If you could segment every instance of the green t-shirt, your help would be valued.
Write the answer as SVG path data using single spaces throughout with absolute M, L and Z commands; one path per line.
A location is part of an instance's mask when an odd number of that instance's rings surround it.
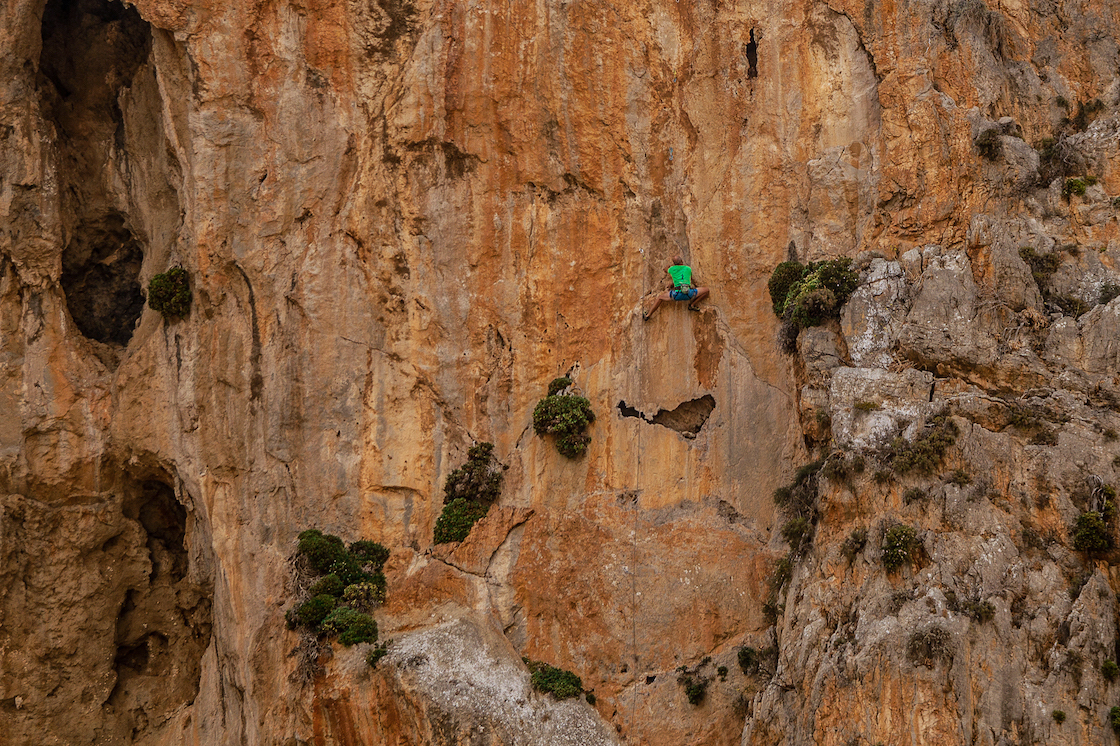
M 692 281 L 692 271 L 690 267 L 686 265 L 673 265 L 668 268 L 668 272 L 672 278 L 674 286 L 691 285 Z

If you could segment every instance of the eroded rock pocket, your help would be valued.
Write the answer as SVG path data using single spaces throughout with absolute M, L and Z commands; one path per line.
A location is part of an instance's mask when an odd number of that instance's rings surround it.
M 129 151 L 120 94 L 132 86 L 134 78 L 148 58 L 151 47 L 151 29 L 135 9 L 108 0 L 49 0 L 43 10 L 38 85 L 43 114 L 54 130 L 58 151 L 54 154 L 62 216 L 68 238 L 63 254 L 62 285 L 70 313 L 79 331 L 89 339 L 122 346 L 128 344 L 144 304 L 139 278 L 144 249 L 128 226 L 129 217 L 111 206 L 121 204 L 121 196 L 112 176 L 123 168 L 122 155 Z
M 138 279 L 143 259 L 140 245 L 125 227 L 123 217 L 119 215 L 110 215 L 94 223 L 86 223 L 78 229 L 63 254 L 63 272 L 61 280 L 68 308 L 76 326 L 85 337 L 104 343 L 127 345 L 143 309 L 144 299 Z
M 716 403 L 714 398 L 710 395 L 703 396 L 683 403 L 671 410 L 661 409 L 652 417 L 647 417 L 638 410 L 628 405 L 623 401 L 619 402 L 618 407 L 620 414 L 624 417 L 634 417 L 642 420 L 647 423 L 659 425 L 676 431 L 687 437 L 695 437 L 700 431 L 714 410 Z
M 142 530 L 139 536 L 146 546 L 150 567 L 147 583 L 140 582 L 128 591 L 118 613 L 116 628 L 115 685 L 106 704 L 117 714 L 118 732 L 136 734 L 157 727 L 185 704 L 193 701 L 199 689 L 202 654 L 210 642 L 212 586 L 190 578 L 187 539 L 189 514 L 177 498 L 167 475 L 140 481 L 127 481 L 123 506 L 124 516 L 137 523 Z

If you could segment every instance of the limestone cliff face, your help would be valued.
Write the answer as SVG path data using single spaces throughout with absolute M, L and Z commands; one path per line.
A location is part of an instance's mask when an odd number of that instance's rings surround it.
M 1103 743 L 1118 694 L 1098 669 L 1116 645 L 1116 575 L 1108 559 L 1073 551 L 1069 528 L 1117 468 L 1117 304 L 1094 306 L 1120 278 L 1116 195 L 1120 194 L 1120 2 L 975 0 L 607 3 L 372 0 L 368 3 L 9 0 L 0 7 L 0 540 L 0 741 L 13 744 L 530 743 L 756 744 Z M 375 614 L 392 651 L 375 670 L 356 648 L 316 648 L 318 673 L 307 671 L 309 641 L 286 629 L 296 534 L 309 527 L 390 546 L 388 601 Z M 969 471 L 972 485 L 861 476 L 819 488 L 813 542 L 770 598 L 772 566 L 787 550 L 771 495 L 802 464 L 833 449 L 873 462 L 898 433 L 912 437 L 944 410 L 962 433 L 938 469 Z M 835 324 L 801 332 L 796 355 L 782 355 L 765 280 L 778 261 L 859 255 L 862 284 Z M 431 546 L 445 478 L 475 441 L 491 441 L 507 470 L 499 504 L 460 546 Z M 531 411 L 553 377 L 569 373 L 597 412 L 587 456 L 568 461 L 531 430 Z M 643 324 L 640 305 L 676 252 L 714 292 L 700 315 L 669 306 Z M 557 703 L 530 690 L 520 655 L 576 671 L 596 703 Z M 175 265 L 191 274 L 190 316 L 170 322 L 143 304 L 148 280 Z M 894 521 L 915 525 L 923 547 L 914 566 L 888 575 L 879 562 L 883 534 Z M 677 680 L 679 666 L 712 678 L 703 704 L 691 706 Z M 738 649 L 774 649 L 756 674 L 738 671 Z M 910 633 L 937 626 L 942 642 L 910 654 Z M 1020 247 L 1051 258 L 1036 283 Z M 994 620 L 972 622 L 964 601 L 992 604 Z M 844 554 L 844 541 L 865 527 L 866 547 Z M 925 490 L 927 502 L 902 500 L 912 486 Z

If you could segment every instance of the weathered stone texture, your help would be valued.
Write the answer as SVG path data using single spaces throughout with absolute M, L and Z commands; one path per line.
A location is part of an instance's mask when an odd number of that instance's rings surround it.
M 378 0 L 369 3 L 7 0 L 0 12 L 0 496 L 0 740 L 12 743 L 533 743 L 764 744 L 1101 742 L 1109 690 L 1096 673 L 1114 630 L 1114 573 L 1104 557 L 1073 602 L 1066 589 L 1080 562 L 1067 537 L 1092 476 L 1112 481 L 1117 401 L 1116 302 L 1087 311 L 1117 274 L 1119 3 L 835 0 L 775 3 Z M 776 625 L 763 612 L 771 566 L 784 550 L 771 494 L 798 466 L 834 446 L 874 453 L 948 407 L 964 433 L 945 464 L 972 472 L 971 487 L 929 477 L 929 509 L 902 500 L 905 485 L 873 483 L 870 472 L 823 490 L 812 550 L 796 567 Z M 383 636 L 399 641 L 378 670 L 367 670 L 360 649 L 322 652 L 285 627 L 295 536 L 309 526 L 390 546 L 388 602 L 377 612 Z M 863 284 L 835 324 L 804 332 L 794 357 L 781 355 L 765 279 L 778 261 L 859 255 Z M 460 547 L 432 547 L 444 479 L 475 441 L 491 441 L 507 470 L 500 502 Z M 587 456 L 570 462 L 532 432 L 531 410 L 557 375 L 569 374 L 597 412 Z M 714 294 L 700 315 L 672 306 L 643 323 L 641 307 L 672 255 L 682 253 Z M 573 669 L 596 694 L 596 704 L 555 703 L 528 691 L 519 654 Z M 137 303 L 136 290 L 173 265 L 191 274 L 191 314 L 172 321 Z M 883 532 L 896 516 L 920 527 L 921 567 L 889 578 L 877 564 Z M 924 667 L 908 658 L 906 634 L 934 624 L 951 636 L 951 655 Z M 993 602 L 996 620 L 980 627 L 946 606 L 946 591 Z M 742 644 L 778 648 L 771 675 L 742 675 L 735 654 Z M 713 678 L 703 705 L 691 706 L 676 678 L 681 665 Z M 1020 247 L 1058 257 L 1048 282 L 1036 284 Z M 858 524 L 869 528 L 868 547 L 849 562 L 839 547 Z M 974 142 L 990 129 L 1000 155 L 985 159 Z M 1018 405 L 1046 413 L 1027 426 Z M 1097 178 L 1072 194 L 1067 177 Z

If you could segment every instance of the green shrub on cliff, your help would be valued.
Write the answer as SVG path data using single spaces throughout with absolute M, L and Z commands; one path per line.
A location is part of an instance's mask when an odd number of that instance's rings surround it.
M 538 402 L 533 413 L 533 422 L 534 430 L 539 436 L 552 435 L 556 437 L 556 448 L 563 455 L 569 458 L 577 458 L 585 453 L 591 438 L 583 431 L 594 421 L 595 417 L 587 398 L 571 393 L 565 394 L 553 393 Z
M 768 285 L 774 312 L 783 321 L 779 338 L 781 349 L 790 354 L 796 352 L 796 340 L 801 329 L 822 324 L 828 319 L 837 317 L 841 308 L 858 285 L 859 275 L 851 269 L 852 260 L 845 258 L 811 263 L 807 266 L 795 261 L 783 262 L 776 267 L 769 280 Z
M 892 445 L 889 457 L 895 473 L 902 475 L 912 472 L 929 475 L 933 473 L 942 461 L 950 447 L 954 445 L 959 434 L 959 429 L 947 413 L 943 412 L 930 418 L 925 430 L 912 441 L 906 441 L 903 437 L 896 438 Z
M 435 544 L 464 541 L 475 523 L 487 514 L 490 506 L 474 502 L 459 498 L 445 505 L 435 525 L 433 540 Z
M 915 530 L 908 525 L 900 524 L 892 527 L 885 533 L 882 549 L 882 562 L 888 572 L 894 572 L 911 562 L 913 554 L 920 545 Z
M 499 497 L 503 478 L 503 468 L 493 455 L 494 446 L 490 443 L 481 443 L 469 448 L 467 463 L 450 473 L 445 483 L 445 505 L 435 525 L 433 541 L 437 544 L 462 541 L 466 538 L 474 524 L 487 514 L 490 505 Z
M 768 284 L 775 313 L 782 319 L 790 322 L 800 329 L 821 324 L 827 319 L 836 315 L 858 285 L 858 274 L 851 269 L 851 259 L 842 258 L 817 262 L 804 266 L 796 262 L 785 262 L 776 267 Z
M 1074 548 L 1088 553 L 1108 551 L 1112 545 L 1111 532 L 1103 514 L 1096 511 L 1086 511 L 1079 515 L 1074 528 Z
M 342 596 L 344 588 L 343 583 L 337 575 L 332 573 L 321 578 L 317 581 L 309 588 L 308 593 L 312 596 L 326 595 L 334 597 Z
M 188 273 L 181 268 L 175 267 L 164 273 L 155 275 L 149 283 L 148 292 L 148 305 L 166 318 L 185 317 L 189 312 L 191 299 L 189 277 Z
M 467 463 L 448 474 L 444 489 L 446 503 L 457 499 L 462 499 L 485 504 L 492 504 L 499 496 L 503 479 L 503 469 L 493 456 L 494 445 L 488 442 L 475 445 L 469 449 Z
M 301 604 L 288 613 L 287 620 L 289 628 L 293 629 L 299 626 L 317 629 L 320 624 L 337 606 L 337 599 L 332 596 L 325 594 L 314 596 Z
M 337 634 L 341 643 L 347 647 L 364 642 L 377 642 L 378 630 L 376 622 L 368 615 L 346 607 L 338 607 L 324 618 L 320 625 L 320 632 L 327 635 Z
M 783 317 L 787 297 L 791 288 L 801 280 L 808 271 L 807 267 L 796 261 L 788 261 L 779 264 L 774 270 L 768 282 L 768 287 L 774 312 L 779 318 Z
M 337 634 L 344 645 L 376 640 L 376 624 L 367 613 L 384 600 L 386 584 L 382 568 L 389 555 L 389 550 L 375 542 L 363 540 L 354 542 L 348 548 L 339 537 L 311 529 L 299 533 L 296 554 L 300 561 L 297 571 L 319 576 L 309 586 L 302 598 L 285 615 L 289 629 L 301 628 L 319 634 Z
M 560 700 L 579 696 L 583 691 L 581 678 L 569 671 L 540 662 L 524 659 L 531 673 L 531 684 L 536 691 L 549 694 Z

